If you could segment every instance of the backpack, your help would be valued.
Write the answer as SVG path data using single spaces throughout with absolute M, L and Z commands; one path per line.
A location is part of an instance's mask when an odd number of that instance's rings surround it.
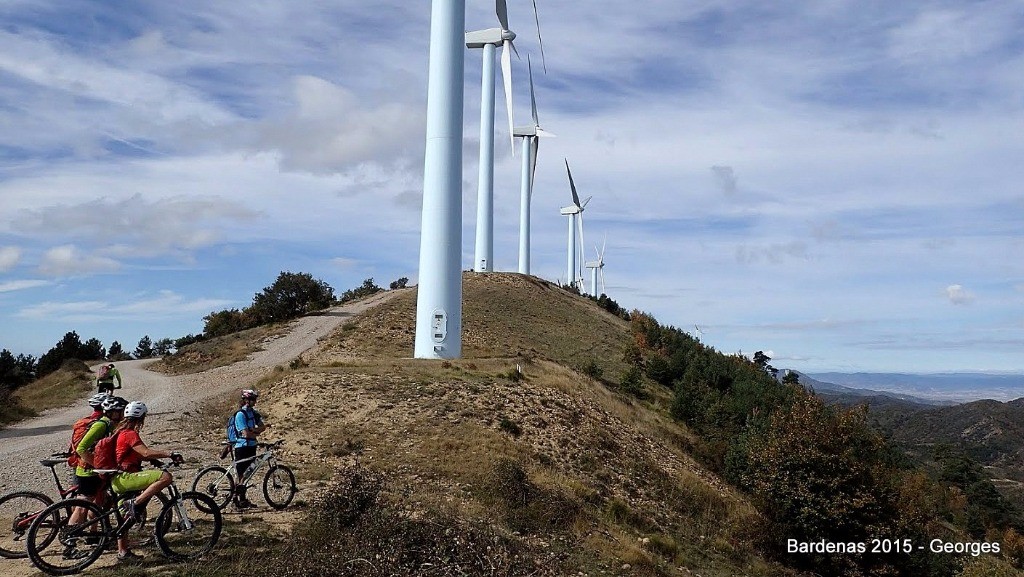
M 237 414 L 242 411 L 239 410 L 232 414 L 232 416 L 230 417 L 226 427 L 226 435 L 227 439 L 232 445 L 239 440 L 238 431 L 236 425 L 236 420 Z
M 94 447 L 93 452 L 93 469 L 118 469 L 120 464 L 117 457 L 116 446 L 117 448 L 117 439 L 121 431 L 117 431 L 114 435 L 102 438 Z
M 86 465 L 77 453 L 77 447 L 88 431 L 96 422 L 104 422 L 99 419 L 93 419 L 90 417 L 83 417 L 74 423 L 72 430 L 72 434 L 68 450 L 69 454 L 67 462 L 70 467 L 76 467 L 80 465 Z
M 97 372 L 97 378 L 100 380 L 107 378 L 110 374 L 111 369 L 110 369 L 109 365 L 102 365 Z

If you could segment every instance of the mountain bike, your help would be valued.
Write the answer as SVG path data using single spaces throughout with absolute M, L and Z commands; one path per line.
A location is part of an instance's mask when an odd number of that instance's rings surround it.
M 53 504 L 53 499 L 44 493 L 33 491 L 16 491 L 0 497 L 0 557 L 14 559 L 28 557 L 24 545 L 24 540 L 31 524 L 42 510 Z M 39 461 L 41 465 L 48 467 L 54 480 L 59 500 L 77 496 L 78 486 L 74 485 L 65 488 L 55 470 L 55 466 L 67 463 L 68 453 L 53 453 L 50 457 Z
M 247 458 L 233 461 L 227 468 L 217 465 L 206 467 L 199 472 L 192 485 L 192 490 L 210 497 L 223 510 L 231 501 L 237 486 L 250 487 L 250 482 L 264 465 L 269 466 L 262 482 L 263 494 L 267 503 L 273 508 L 279 510 L 288 506 L 298 490 L 296 484 L 294 475 L 288 467 L 277 462 L 275 451 L 282 445 L 283 439 L 273 443 L 257 443 L 257 447 L 267 449 L 263 453 Z M 251 463 L 240 480 L 236 481 L 236 466 L 247 461 Z
M 108 546 L 114 545 L 118 538 L 128 536 L 134 526 L 145 526 L 145 515 L 140 523 L 124 517 L 118 500 L 136 497 L 140 492 L 130 492 L 118 496 L 110 491 L 103 507 L 87 500 L 76 498 L 54 503 L 41 512 L 28 530 L 27 539 L 28 556 L 37 568 L 50 575 L 70 575 L 83 570 L 96 561 Z M 173 481 L 165 490 L 169 494 L 154 522 L 154 537 L 163 554 L 173 560 L 188 560 L 197 559 L 211 550 L 218 541 L 222 527 L 222 518 L 218 506 L 207 496 L 194 492 L 181 493 Z M 85 508 L 88 514 L 86 521 L 73 525 L 69 523 L 72 514 L 77 507 Z M 176 463 L 165 464 L 156 462 L 160 469 L 166 471 Z
M 12 559 L 26 558 L 28 554 L 24 545 L 28 530 L 35 519 L 41 512 L 54 503 L 53 499 L 44 493 L 33 491 L 16 491 L 0 497 L 0 557 Z M 59 500 L 65 500 L 80 496 L 78 484 L 65 488 L 55 469 L 58 465 L 66 464 L 69 452 L 52 453 L 49 458 L 40 460 L 40 464 L 48 468 L 53 478 Z M 155 496 L 162 503 L 167 502 L 167 497 L 161 492 Z M 143 528 L 140 524 L 133 531 L 138 531 Z

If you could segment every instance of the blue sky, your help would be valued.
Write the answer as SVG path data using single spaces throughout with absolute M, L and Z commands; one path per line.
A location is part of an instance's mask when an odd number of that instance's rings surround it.
M 539 2 L 548 72 L 535 74 L 542 126 L 559 136 L 542 144 L 533 203 L 533 273 L 553 281 L 565 276 L 565 222 L 557 209 L 571 202 L 562 160 L 568 157 L 580 195 L 595 197 L 585 212 L 588 251 L 607 234 L 606 291 L 621 304 L 650 311 L 662 322 L 701 331 L 704 341 L 726 353 L 767 350 L 777 366 L 806 371 L 1024 371 L 1024 196 L 1020 179 L 1024 145 L 1024 12 L 1017 1 L 903 3 L 833 0 L 810 3 L 737 1 Z M 310 272 L 342 292 L 371 277 L 384 286 L 401 276 L 417 279 L 430 2 L 394 1 L 314 3 L 276 1 L 164 3 L 8 0 L 0 8 L 0 348 L 40 355 L 70 330 L 133 347 L 142 335 L 175 337 L 201 331 L 203 314 L 246 304 L 282 270 Z M 517 265 L 519 159 L 508 156 L 500 86 L 496 129 L 495 268 L 514 272 Z M 471 268 L 475 229 L 480 52 L 466 54 L 463 261 Z M 539 58 L 530 2 L 510 0 L 509 15 L 523 60 L 513 60 L 517 124 L 530 117 L 525 55 Z M 494 27 L 493 4 L 469 1 L 467 30 Z

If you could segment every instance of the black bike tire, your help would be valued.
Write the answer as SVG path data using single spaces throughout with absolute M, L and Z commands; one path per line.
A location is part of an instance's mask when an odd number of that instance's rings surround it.
M 134 539 L 138 539 L 149 533 L 152 537 L 149 541 L 143 540 L 143 544 L 152 544 L 155 540 L 155 535 L 157 528 L 157 521 L 159 517 L 159 512 L 170 502 L 170 498 L 163 492 L 159 492 L 154 495 L 154 499 L 159 502 L 156 516 L 149 515 L 148 511 L 152 511 L 151 507 L 154 503 L 152 499 L 147 505 L 147 514 L 143 523 L 134 525 L 128 530 L 128 535 Z M 151 522 L 152 531 L 147 531 L 147 524 Z
M 196 476 L 192 486 L 192 491 L 208 496 L 212 500 L 219 510 L 225 509 L 230 503 L 235 491 L 235 481 L 232 474 L 226 468 L 216 465 L 203 468 Z M 206 474 L 214 473 L 222 476 L 227 479 L 227 488 L 222 496 L 219 485 L 201 486 L 201 480 Z
M 42 493 L 31 491 L 16 491 L 0 497 L 0 506 L 7 501 L 17 498 L 28 498 L 40 501 L 42 504 L 37 511 L 41 511 L 53 504 L 52 498 Z M 23 546 L 21 550 L 7 549 L 0 542 L 0 557 L 10 559 L 16 559 L 25 558 L 29 555 Z M 10 528 L 13 535 L 13 524 Z M 7 527 L 3 527 L 2 530 L 7 530 Z M 27 527 L 24 533 L 27 534 Z
M 46 508 L 33 522 L 29 530 L 26 544 L 29 557 L 35 567 L 47 574 L 57 576 L 70 575 L 79 573 L 97 560 L 105 550 L 106 542 L 112 535 L 109 523 L 109 518 L 104 510 L 92 502 L 84 499 L 77 498 L 59 501 Z M 57 511 L 62 508 L 68 508 L 73 509 L 77 507 L 84 507 L 93 515 L 93 521 L 99 522 L 103 538 L 92 549 L 88 555 L 75 564 L 69 567 L 60 567 L 49 564 L 41 555 L 41 548 L 35 544 L 35 537 L 40 526 L 39 521 L 53 514 L 60 516 Z M 64 525 L 70 518 L 70 514 L 61 520 Z M 48 546 L 52 539 L 47 542 Z
M 200 492 L 190 491 L 181 494 L 178 498 L 167 503 L 161 511 L 157 519 L 155 536 L 158 545 L 165 556 L 172 560 L 183 561 L 198 559 L 210 551 L 216 544 L 219 539 L 223 524 L 223 519 L 219 508 L 212 498 Z M 165 538 L 167 530 L 173 522 L 174 506 L 178 500 L 187 500 L 192 499 L 204 505 L 196 507 L 214 516 L 214 530 L 209 542 L 200 552 L 188 555 L 178 553 L 173 550 Z
M 264 497 L 269 506 L 277 510 L 283 509 L 289 505 L 297 491 L 297 487 L 294 475 L 290 468 L 284 465 L 275 465 L 269 469 L 264 477 L 263 488 Z M 290 484 L 287 498 L 281 502 L 276 502 L 270 497 L 269 486 L 275 471 L 283 471 L 287 476 Z

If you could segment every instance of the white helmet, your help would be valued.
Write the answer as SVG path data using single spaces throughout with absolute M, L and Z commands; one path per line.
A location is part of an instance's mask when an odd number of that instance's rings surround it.
M 89 406 L 98 409 L 102 407 L 104 400 L 111 394 L 106 392 L 95 394 L 89 398 L 88 403 Z
M 143 418 L 148 412 L 148 408 L 145 403 L 138 401 L 132 401 L 125 407 L 124 414 L 124 418 Z

